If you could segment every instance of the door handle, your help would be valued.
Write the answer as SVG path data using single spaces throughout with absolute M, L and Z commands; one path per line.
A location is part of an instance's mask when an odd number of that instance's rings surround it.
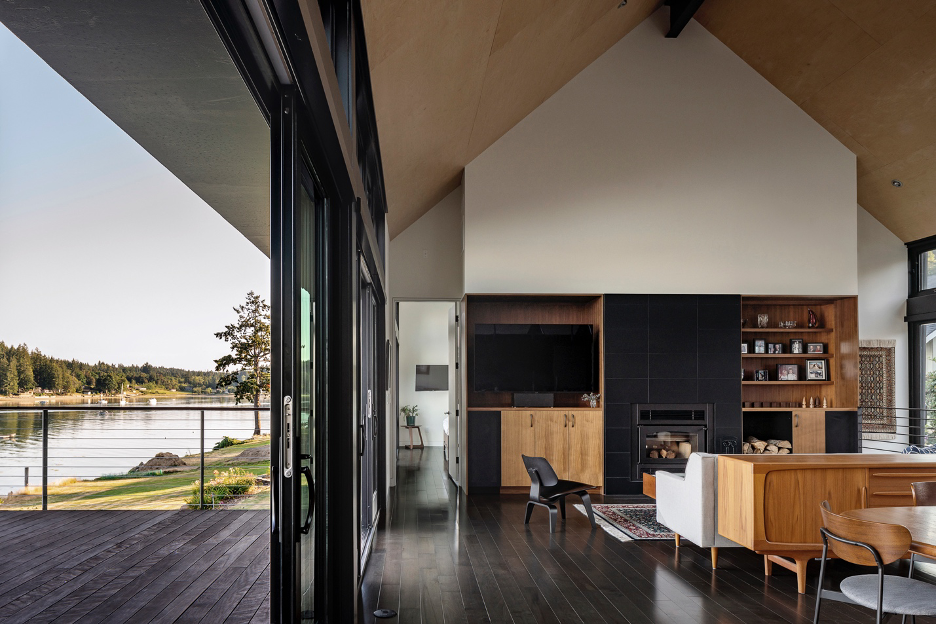
M 799 414 L 797 413 L 795 414 L 794 415 L 794 427 L 798 427 L 799 425 Z
M 308 509 L 306 518 L 300 530 L 302 534 L 309 534 L 311 530 L 313 518 L 315 502 L 315 486 L 312 472 L 309 466 L 302 466 L 300 469 L 301 474 L 306 478 L 308 487 L 308 494 L 309 498 L 308 503 Z
M 572 426 L 574 429 L 575 425 L 575 416 L 573 412 L 572 417 Z
M 567 427 L 568 425 L 568 414 L 564 414 L 564 427 Z
M 363 424 L 359 426 L 360 434 L 360 447 L 359 456 L 363 457 L 366 440 L 365 426 Z
M 532 429 L 533 425 L 533 415 L 531 412 L 530 417 L 530 426 Z
M 285 478 L 291 478 L 293 474 L 292 467 L 292 404 L 291 396 L 285 396 L 283 399 L 283 425 L 282 429 L 283 433 L 283 473 Z

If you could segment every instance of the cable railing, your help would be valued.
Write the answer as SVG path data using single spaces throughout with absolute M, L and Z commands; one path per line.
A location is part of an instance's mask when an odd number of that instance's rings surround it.
M 269 484 L 269 406 L 228 405 L 212 402 L 165 405 L 139 404 L 129 405 L 97 404 L 17 406 L 0 406 L 0 511 L 7 509 L 49 508 L 176 509 L 180 506 L 204 509 L 226 507 L 261 499 Z M 257 418 L 261 435 L 254 437 Z
M 862 427 L 861 432 L 862 452 L 877 452 L 892 453 L 921 452 L 920 449 L 936 445 L 936 409 L 920 408 L 905 408 L 863 405 L 859 408 L 862 415 Z

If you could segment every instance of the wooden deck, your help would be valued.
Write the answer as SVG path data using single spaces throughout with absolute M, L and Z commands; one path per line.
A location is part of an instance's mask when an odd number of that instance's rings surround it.
M 0 513 L 0 623 L 123 623 L 269 623 L 269 511 L 9 511 Z

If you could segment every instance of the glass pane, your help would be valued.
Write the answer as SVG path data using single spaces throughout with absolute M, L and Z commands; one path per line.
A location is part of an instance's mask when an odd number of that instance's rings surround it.
M 299 355 L 300 389 L 298 430 L 300 435 L 300 498 L 301 502 L 300 521 L 304 523 L 310 520 L 310 508 L 314 494 L 314 452 L 314 427 L 315 391 L 314 362 L 315 350 L 314 259 L 315 203 L 304 185 L 300 192 L 300 239 L 298 252 L 300 256 L 300 311 L 299 326 L 300 344 Z M 309 619 L 314 611 L 313 567 L 314 555 L 314 527 L 310 527 L 308 531 L 300 536 L 300 579 L 302 593 L 300 603 L 304 619 Z
M 936 409 L 936 358 L 936 347 L 936 323 L 932 324 L 925 324 L 921 326 L 921 333 L 923 360 L 924 381 L 923 385 L 924 393 L 924 403 L 923 407 L 931 410 Z M 936 439 L 936 419 L 924 416 L 926 424 L 926 437 L 925 444 L 932 444 Z M 933 413 L 923 413 L 931 415 Z
M 926 290 L 936 288 L 936 251 L 931 250 L 921 254 L 920 258 L 921 280 L 920 290 Z
M 699 432 L 689 432 L 663 431 L 665 432 L 647 433 L 646 438 L 646 458 L 651 459 L 687 459 L 691 453 L 699 450 Z

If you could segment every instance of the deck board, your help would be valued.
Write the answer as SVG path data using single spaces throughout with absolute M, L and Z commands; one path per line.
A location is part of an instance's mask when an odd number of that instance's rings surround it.
M 0 624 L 55 622 L 59 624 L 102 622 L 112 623 L 222 622 L 235 616 L 237 621 L 249 622 L 269 616 L 269 513 L 265 511 L 13 511 L 0 513 L 0 542 L 7 546 L 0 564 Z

